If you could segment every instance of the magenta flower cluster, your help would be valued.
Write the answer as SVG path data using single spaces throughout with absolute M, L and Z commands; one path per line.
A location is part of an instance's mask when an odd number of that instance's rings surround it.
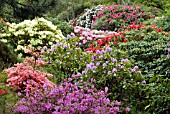
M 43 91 L 39 90 L 30 92 L 26 94 L 26 98 L 21 99 L 20 103 L 19 101 L 19 106 L 13 111 L 16 113 L 21 112 L 19 113 L 30 114 L 39 114 L 44 112 L 48 114 L 116 114 L 121 111 L 120 104 L 121 106 L 121 102 L 116 101 L 114 102 L 110 101 L 106 96 L 109 96 L 108 89 L 106 86 L 104 91 L 99 91 L 91 84 L 96 81 L 94 80 L 96 79 L 91 79 L 91 81 L 83 82 L 84 81 L 79 81 L 74 84 L 70 82 L 73 80 L 69 77 L 68 81 L 61 83 L 58 87 L 54 86 L 52 89 L 46 82 L 43 87 Z M 121 110 L 127 111 L 130 111 L 129 107 L 125 108 Z
M 115 5 L 104 7 L 99 11 L 98 10 L 97 16 L 94 16 L 92 26 L 92 28 L 97 29 L 104 30 L 108 30 L 117 31 L 117 29 L 121 30 L 125 27 L 130 24 L 136 24 L 141 23 L 145 20 L 156 17 L 151 13 L 149 12 L 145 12 L 141 6 L 133 6 L 123 5 L 115 4 Z

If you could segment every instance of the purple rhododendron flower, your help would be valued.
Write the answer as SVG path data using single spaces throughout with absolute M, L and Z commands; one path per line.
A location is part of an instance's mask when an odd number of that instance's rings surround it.
M 103 63 L 103 67 L 106 67 L 108 65 L 105 63 Z
M 108 46 L 107 48 L 106 46 L 106 51 L 109 52 L 113 51 L 112 50 L 112 48 Z
M 117 69 L 115 68 L 113 68 L 112 73 L 117 73 Z
M 146 84 L 146 81 L 144 80 L 141 82 L 144 84 Z
M 168 48 L 168 53 L 170 53 L 170 48 Z

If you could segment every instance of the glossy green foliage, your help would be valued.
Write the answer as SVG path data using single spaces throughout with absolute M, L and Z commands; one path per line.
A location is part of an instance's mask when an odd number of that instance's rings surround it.
M 143 28 L 139 30 L 132 30 L 127 32 L 126 34 L 126 38 L 131 39 L 137 39 L 140 41 L 133 40 L 125 44 L 121 44 L 120 47 L 123 51 L 124 50 L 128 51 L 129 55 L 129 58 L 131 58 L 135 60 L 135 64 L 139 66 L 142 70 L 143 74 L 149 75 L 150 74 L 158 74 L 164 77 L 165 78 L 169 78 L 170 74 L 170 65 L 169 67 L 170 61 L 170 57 L 168 53 L 168 48 L 170 47 L 169 40 L 170 42 L 170 38 L 169 35 L 165 35 L 162 31 L 161 33 L 161 28 L 160 30 L 159 28 L 160 32 L 156 31 L 154 31 L 150 28 Z

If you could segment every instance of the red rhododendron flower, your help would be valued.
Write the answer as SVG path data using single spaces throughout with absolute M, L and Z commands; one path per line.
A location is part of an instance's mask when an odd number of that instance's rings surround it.
M 95 53 L 96 53 L 96 49 L 92 49 L 92 52 Z
M 119 32 L 119 35 L 122 35 L 123 33 L 124 32 Z
M 133 24 L 132 27 L 134 29 L 138 28 L 136 26 L 136 25 Z
M 161 30 L 160 28 L 156 31 L 161 32 L 162 32 L 162 28 Z
M 97 43 L 99 46 L 104 46 L 105 44 L 106 43 L 101 40 L 98 40 Z
M 87 47 L 86 52 L 90 51 L 94 53 L 96 53 L 96 49 L 92 48 L 88 48 Z
M 101 48 L 97 48 L 97 50 L 101 51 Z
M 125 43 L 128 41 L 126 40 L 122 41 Z
M 139 24 L 137 27 L 137 29 L 140 29 L 142 26 L 142 24 Z
M 125 36 L 121 36 L 122 39 L 125 39 Z
M 8 94 L 8 90 L 4 90 L 6 94 Z
M 87 51 L 91 51 L 93 49 L 91 48 L 87 48 L 86 51 L 87 53 Z
M 0 95 L 4 94 L 4 91 L 2 90 L 0 90 Z
M 94 44 L 90 44 L 90 47 L 94 47 Z
M 117 42 L 113 42 L 113 44 L 117 45 L 119 43 Z
M 116 41 L 119 41 L 121 39 L 117 38 L 116 37 Z

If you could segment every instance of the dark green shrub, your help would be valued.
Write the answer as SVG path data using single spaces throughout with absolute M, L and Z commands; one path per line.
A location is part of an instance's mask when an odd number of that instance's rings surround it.
M 16 54 L 13 53 L 15 52 L 10 51 L 13 49 L 11 49 L 4 43 L 0 41 L 0 68 L 1 70 L 8 67 L 12 66 L 13 64 L 17 62 L 17 58 Z
M 65 37 L 69 34 L 74 31 L 74 28 L 66 22 L 60 22 L 57 26 L 62 32 L 62 33 Z
M 88 3 L 84 3 L 86 4 L 77 5 L 74 7 L 74 11 L 75 17 L 76 17 L 82 13 L 83 11 L 84 13 L 84 10 L 91 7 Z
M 169 1 L 167 4 L 166 3 L 164 7 L 165 11 L 165 15 L 166 15 L 170 16 L 170 8 L 169 10 L 170 4 L 170 0 Z
M 64 22 L 57 20 L 57 18 L 51 17 L 45 17 L 46 19 L 50 21 L 59 28 L 62 32 L 62 33 L 65 37 L 69 34 L 74 31 L 74 28 L 70 25 L 68 24 L 70 23 Z
M 66 10 L 57 15 L 57 19 L 60 21 L 67 21 L 67 22 L 73 19 L 79 15 L 83 12 L 84 12 L 84 9 L 89 8 L 89 5 L 79 4 Z
M 3 20 L 3 18 L 0 18 L 0 33 L 4 33 L 5 31 L 5 30 L 10 23 L 8 23 Z
M 162 1 L 158 0 L 136 0 L 135 3 L 142 5 L 144 5 L 150 7 L 155 7 L 161 9 L 163 9 L 163 6 L 165 2 L 165 0 L 160 0 Z
M 56 18 L 58 19 L 56 20 L 63 21 L 67 21 L 67 22 L 74 18 L 72 14 L 73 14 L 73 11 L 71 10 L 67 11 L 64 11 L 59 14 L 58 14 Z
M 160 76 L 158 75 L 154 75 L 156 76 L 151 76 L 151 78 L 149 78 L 149 83 L 144 89 L 146 93 L 145 92 L 146 97 L 144 98 L 151 98 L 149 99 L 145 103 L 149 104 L 146 107 L 145 105 L 145 110 L 149 112 L 154 113 L 154 112 L 158 114 L 169 114 L 170 108 L 170 103 L 169 105 L 170 99 L 170 95 L 169 97 L 170 91 L 170 79 L 164 79 Z
M 94 5 L 101 5 L 99 4 L 106 5 L 111 5 L 116 2 L 114 1 L 116 0 L 94 0 L 93 4 L 94 2 Z

